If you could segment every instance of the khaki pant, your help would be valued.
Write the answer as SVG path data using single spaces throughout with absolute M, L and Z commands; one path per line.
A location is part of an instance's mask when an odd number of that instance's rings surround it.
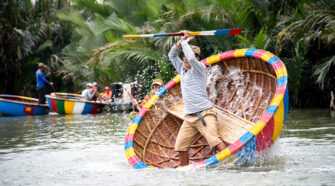
M 212 148 L 221 143 L 222 141 L 218 134 L 217 127 L 217 117 L 216 113 L 213 108 L 201 112 L 201 113 L 207 125 L 205 127 L 202 122 L 197 115 L 185 115 L 183 124 L 182 125 L 177 136 L 176 142 L 175 145 L 175 151 L 187 151 L 194 141 L 197 133 L 199 131 L 202 136 L 204 136 L 209 144 L 210 148 Z

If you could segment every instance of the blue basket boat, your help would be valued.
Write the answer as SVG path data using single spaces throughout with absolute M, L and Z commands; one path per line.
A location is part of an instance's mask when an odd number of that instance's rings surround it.
M 33 98 L 29 97 L 20 96 L 12 95 L 0 94 L 0 114 L 12 116 L 16 116 L 37 115 L 43 115 L 48 114 L 49 110 L 49 108 L 47 104 L 38 104 L 38 99 Z

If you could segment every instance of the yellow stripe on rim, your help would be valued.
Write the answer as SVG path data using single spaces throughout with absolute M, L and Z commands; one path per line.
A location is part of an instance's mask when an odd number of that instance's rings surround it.
M 277 94 L 276 96 L 275 94 L 270 104 L 271 105 L 277 105 L 278 106 L 282 101 L 284 97 L 284 95 L 282 94 Z
M 19 98 L 28 100 L 32 100 L 33 101 L 38 99 L 35 98 L 27 97 L 23 96 L 18 96 Z
M 215 63 L 219 61 L 221 61 L 220 58 L 220 54 L 219 54 L 212 56 L 208 57 L 206 61 L 208 65 L 211 64 Z
M 261 59 L 267 62 L 268 62 L 270 58 L 274 57 L 274 54 L 273 54 L 269 52 L 265 52 L 261 57 Z
M 227 147 L 226 149 L 225 149 L 219 153 L 217 154 L 216 155 L 216 156 L 218 160 L 218 161 L 222 161 L 223 160 L 231 155 L 231 153 Z
M 152 107 L 152 102 L 148 101 L 149 102 L 145 103 L 144 107 L 145 107 L 149 109 Z
M 178 73 L 178 75 L 177 75 L 172 79 L 177 83 L 179 83 L 181 79 L 181 77 Z
M 266 125 L 265 123 L 261 121 L 257 121 L 255 125 L 249 130 L 249 132 L 255 135 L 256 137 L 257 135 Z
M 287 71 L 285 67 L 284 67 L 277 69 L 275 72 L 278 78 L 283 76 L 287 76 Z
M 136 155 L 134 149 L 135 148 L 129 148 L 128 151 L 130 157 Z
M 130 149 L 134 149 L 132 148 L 127 148 L 129 149 L 125 150 L 125 154 L 127 160 L 128 159 L 132 156 L 130 154 Z
M 155 95 L 151 97 L 147 103 L 145 103 L 144 107 L 148 108 L 149 110 L 155 102 L 159 99 L 159 96 L 155 94 Z
M 150 102 L 153 104 L 159 99 L 159 96 L 155 94 L 156 95 L 153 95 L 149 101 Z
M 279 136 L 283 126 L 284 118 L 284 107 L 283 100 L 279 105 L 279 106 L 274 116 L 274 121 L 275 127 L 274 125 L 274 130 L 272 138 L 273 142 L 276 141 L 276 140 Z
M 235 49 L 234 56 L 235 57 L 244 57 L 245 56 L 245 52 L 249 49 L 237 49 L 236 51 Z
M 130 125 L 127 132 L 129 134 L 134 134 L 138 126 L 139 125 L 134 123 Z

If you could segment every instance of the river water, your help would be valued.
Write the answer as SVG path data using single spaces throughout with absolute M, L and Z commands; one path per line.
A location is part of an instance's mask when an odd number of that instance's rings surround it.
M 266 156 L 258 157 L 257 161 L 245 165 L 229 164 L 222 164 L 205 170 L 189 171 L 182 171 L 170 169 L 162 170 L 153 169 L 137 170 L 131 167 L 124 156 L 123 145 L 124 137 L 130 121 L 127 114 L 107 114 L 97 115 L 61 116 L 51 113 L 47 116 L 23 117 L 0 117 L 0 185 L 335 185 L 335 119 L 331 120 L 329 110 L 289 110 L 287 121 L 279 138 Z

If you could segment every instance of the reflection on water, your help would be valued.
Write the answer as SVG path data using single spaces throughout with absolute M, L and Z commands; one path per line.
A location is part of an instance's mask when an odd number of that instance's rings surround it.
M 260 155 L 255 162 L 244 165 L 230 164 L 221 164 L 206 170 L 195 171 L 161 170 L 152 169 L 144 170 L 135 170 L 128 163 L 124 155 L 123 148 L 124 137 L 130 121 L 127 114 L 78 115 L 60 116 L 52 113 L 46 116 L 8 117 L 0 117 L 0 185 L 146 185 L 150 184 L 161 185 L 261 185 L 332 185 L 335 180 L 335 120 L 331 120 L 328 110 L 291 110 L 288 115 L 287 122 L 279 139 L 266 156 Z
M 74 145 L 108 144 L 117 142 L 122 144 L 122 142 L 115 139 L 122 138 L 127 127 L 129 120 L 127 116 L 122 114 L 115 114 L 111 115 L 107 115 L 61 115 L 63 116 L 55 115 L 42 116 L 12 117 L 1 117 L 0 120 L 0 154 L 11 152 L 30 150 L 28 148 L 41 149 L 50 149 L 67 148 L 68 144 L 71 148 Z M 115 137 L 111 139 L 110 134 Z

